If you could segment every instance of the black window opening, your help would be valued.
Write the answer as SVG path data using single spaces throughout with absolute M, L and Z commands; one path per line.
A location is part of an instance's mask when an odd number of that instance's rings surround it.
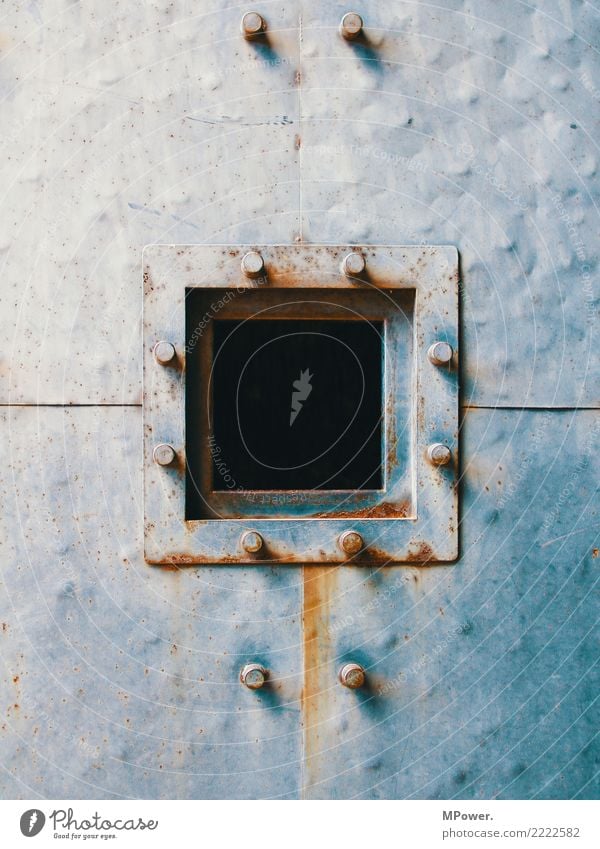
M 201 515 L 192 502 L 203 499 L 197 483 L 203 480 L 201 465 L 210 457 L 211 471 L 209 489 L 215 492 L 269 490 L 378 490 L 383 488 L 383 321 L 359 320 L 279 319 L 251 319 L 243 320 L 212 320 L 212 346 L 194 348 L 187 356 L 186 393 L 186 450 L 188 466 L 188 513 Z M 201 357 L 211 356 L 210 368 L 202 367 Z M 208 442 L 208 453 L 201 440 Z

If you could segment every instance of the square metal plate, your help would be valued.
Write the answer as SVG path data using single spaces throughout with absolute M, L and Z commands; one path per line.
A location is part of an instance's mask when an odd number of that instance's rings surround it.
M 148 562 L 164 564 L 236 563 L 343 563 L 368 564 L 450 562 L 458 556 L 457 470 L 458 466 L 458 255 L 455 247 L 375 246 L 157 246 L 144 249 L 144 419 L 145 555 Z M 371 405 L 358 416 L 364 430 L 350 430 L 349 443 L 364 441 L 370 475 L 362 487 L 361 469 L 351 465 L 328 486 L 325 466 L 307 460 L 305 471 L 282 472 L 295 450 L 301 458 L 320 431 L 335 433 L 346 400 L 351 407 L 353 392 Z M 428 348 L 436 341 L 449 342 L 455 353 L 450 366 L 435 366 L 427 356 Z M 265 269 L 256 280 L 243 275 L 240 261 L 249 250 L 261 253 Z M 435 468 L 426 459 L 427 446 L 442 442 L 453 451 L 450 465 Z M 350 559 L 340 549 L 339 536 L 350 529 L 361 534 L 364 550 Z M 343 259 L 353 251 L 365 257 L 365 272 L 350 278 L 342 270 Z M 250 529 L 260 534 L 265 542 L 259 554 L 248 554 L 241 546 L 241 536 Z M 159 340 L 173 344 L 177 356 L 167 365 L 158 364 L 153 349 Z M 335 344 L 347 347 L 359 364 L 355 377 L 350 366 L 336 364 Z M 160 467 L 152 455 L 159 443 L 174 446 L 174 463 Z M 269 463 L 248 464 L 243 460 L 255 447 L 269 452 Z M 238 449 L 229 419 L 234 412 L 245 449 Z M 381 358 L 381 375 L 364 370 L 375 355 Z M 333 455 L 344 469 L 344 440 Z M 288 367 L 299 381 L 286 393 Z M 219 361 L 225 339 L 237 339 Z M 334 411 L 322 407 L 337 392 Z M 269 345 L 270 359 L 253 357 Z M 366 436 L 376 431 L 380 452 Z M 286 350 L 276 348 L 284 334 L 289 340 Z M 252 374 L 249 391 L 239 379 Z

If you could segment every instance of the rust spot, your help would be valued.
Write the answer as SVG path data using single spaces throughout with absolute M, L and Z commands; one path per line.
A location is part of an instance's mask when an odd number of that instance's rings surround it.
M 301 71 L 300 70 L 296 70 L 294 76 L 294 85 L 299 86 L 301 85 L 302 79 Z
M 13 678 L 13 683 L 17 684 L 18 683 L 20 679 L 18 675 L 15 675 Z
M 298 134 L 296 134 L 294 139 L 295 149 L 298 150 L 301 148 L 301 136 Z
M 592 551 L 592 555 L 595 559 L 596 558 L 600 555 L 600 549 L 596 548 L 595 547 Z
M 406 556 L 406 562 L 427 562 L 432 559 L 434 559 L 435 554 L 431 546 L 424 542 L 420 542 L 416 550 L 409 552 Z

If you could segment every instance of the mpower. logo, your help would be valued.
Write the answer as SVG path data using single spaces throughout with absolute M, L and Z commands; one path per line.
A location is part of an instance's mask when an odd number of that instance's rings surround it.
M 40 809 L 31 809 L 24 812 L 20 819 L 20 828 L 23 835 L 27 837 L 33 837 L 40 833 L 45 824 L 45 815 Z

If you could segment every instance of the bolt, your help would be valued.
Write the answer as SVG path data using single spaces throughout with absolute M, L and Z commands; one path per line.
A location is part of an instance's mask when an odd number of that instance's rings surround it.
M 242 534 L 241 541 L 241 546 L 247 553 L 256 554 L 263 548 L 263 538 L 257 531 L 247 531 Z
M 173 361 L 176 355 L 175 347 L 170 342 L 164 341 L 160 341 L 155 344 L 153 351 L 156 361 L 161 365 L 167 365 Z
M 340 24 L 340 33 L 343 38 L 347 40 L 354 40 L 361 34 L 363 27 L 363 21 L 360 15 L 354 12 L 349 12 L 344 15 Z
M 340 669 L 338 675 L 338 679 L 342 685 L 350 689 L 357 689 L 362 687 L 365 683 L 366 677 L 364 668 L 359 664 L 354 662 L 350 662 L 343 665 Z
M 259 278 L 264 271 L 264 262 L 261 254 L 256 251 L 248 251 L 243 257 L 241 261 L 241 269 L 244 275 L 252 279 Z
M 241 21 L 241 31 L 245 38 L 252 38 L 258 36 L 266 30 L 266 23 L 262 16 L 256 12 L 252 11 L 244 14 Z
M 433 443 L 427 447 L 427 460 L 434 466 L 444 466 L 450 463 L 452 456 L 450 449 L 445 445 L 441 443 Z
M 265 683 L 269 676 L 268 670 L 258 663 L 247 663 L 242 669 L 240 673 L 240 682 L 249 689 L 254 690 L 259 689 L 264 686 Z
M 168 466 L 172 464 L 176 457 L 175 449 L 170 444 L 162 443 L 157 445 L 156 445 L 153 451 L 153 458 L 155 463 L 161 466 Z
M 342 262 L 342 272 L 348 277 L 359 277 L 365 270 L 365 260 L 362 254 L 356 252 L 352 252 L 345 256 Z
M 437 341 L 430 346 L 427 353 L 430 362 L 436 366 L 447 365 L 452 361 L 453 353 L 453 347 L 446 342 L 442 341 Z
M 342 533 L 339 538 L 339 545 L 343 552 L 349 556 L 357 555 L 364 547 L 364 542 L 362 536 L 356 531 L 349 530 Z

